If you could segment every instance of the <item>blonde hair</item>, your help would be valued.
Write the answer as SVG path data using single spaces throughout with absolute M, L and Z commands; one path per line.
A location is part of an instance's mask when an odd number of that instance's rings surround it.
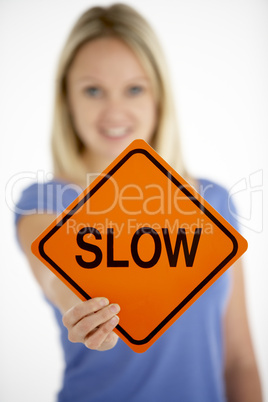
M 115 4 L 108 7 L 93 7 L 86 11 L 78 20 L 71 31 L 61 54 L 58 67 L 56 83 L 54 114 L 52 129 L 52 154 L 55 176 L 64 177 L 81 183 L 85 181 L 87 171 L 80 156 L 84 146 L 75 132 L 67 104 L 67 98 L 66 77 L 70 66 L 75 57 L 78 50 L 85 43 L 101 37 L 114 37 L 120 39 L 131 48 L 141 62 L 151 82 L 156 100 L 158 104 L 158 122 L 152 145 L 159 154 L 182 175 L 186 173 L 182 157 L 174 105 L 170 84 L 168 78 L 169 74 L 164 59 L 162 51 L 157 38 L 146 20 L 130 6 L 123 4 Z

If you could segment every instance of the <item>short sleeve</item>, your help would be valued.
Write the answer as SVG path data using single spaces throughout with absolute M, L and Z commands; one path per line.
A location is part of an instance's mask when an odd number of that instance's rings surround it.
M 239 226 L 237 218 L 236 220 L 237 214 L 237 208 L 229 194 L 228 190 L 224 187 L 212 181 L 207 180 L 203 179 L 199 179 L 199 191 L 200 195 L 216 209 L 237 231 L 241 231 Z
M 39 214 L 60 213 L 67 208 L 70 203 L 82 192 L 82 188 L 80 186 L 64 182 L 54 181 L 43 183 L 35 183 L 25 189 L 22 193 L 15 207 L 15 225 L 17 226 L 19 219 L 23 216 L 34 214 Z

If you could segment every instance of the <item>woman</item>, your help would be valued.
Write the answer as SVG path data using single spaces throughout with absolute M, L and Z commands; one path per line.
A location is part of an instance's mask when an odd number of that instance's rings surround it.
M 146 21 L 130 7 L 118 4 L 107 8 L 95 7 L 84 13 L 76 23 L 66 43 L 60 59 L 56 87 L 56 95 L 52 142 L 55 177 L 50 183 L 33 185 L 25 190 L 19 203 L 20 210 L 38 210 L 35 214 L 16 215 L 19 240 L 28 258 L 34 274 L 55 313 L 60 329 L 66 364 L 63 386 L 58 401 L 163 401 L 243 401 L 261 401 L 261 393 L 257 368 L 250 338 L 246 314 L 241 263 L 237 262 L 236 267 L 225 274 L 192 305 L 146 353 L 136 354 L 118 338 L 113 330 L 119 321 L 120 305 L 110 304 L 105 295 L 82 302 L 59 280 L 31 254 L 30 245 L 35 238 L 77 195 L 77 188 L 82 189 L 88 184 L 88 176 L 102 171 L 134 139 L 141 138 L 151 144 L 161 156 L 200 191 L 204 196 L 231 224 L 236 225 L 227 208 L 228 193 L 221 187 L 204 179 L 194 180 L 188 176 L 183 164 L 167 71 L 157 39 Z

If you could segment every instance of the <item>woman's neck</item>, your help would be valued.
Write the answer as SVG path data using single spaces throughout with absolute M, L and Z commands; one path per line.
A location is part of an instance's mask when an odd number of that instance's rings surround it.
M 89 151 L 85 151 L 82 155 L 82 159 L 86 168 L 87 172 L 93 175 L 98 175 L 103 172 L 104 168 L 105 170 L 109 164 L 113 162 L 114 158 L 110 158 L 103 156 L 98 156 L 95 154 L 93 154 Z

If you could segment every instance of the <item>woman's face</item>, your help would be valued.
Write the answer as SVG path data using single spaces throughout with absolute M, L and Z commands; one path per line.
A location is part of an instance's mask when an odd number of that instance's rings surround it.
M 135 54 L 122 42 L 113 38 L 101 38 L 84 44 L 78 52 L 70 68 L 67 78 L 68 102 L 74 126 L 78 135 L 85 146 L 85 157 L 93 163 L 95 168 L 105 163 L 109 163 L 135 139 L 143 139 L 150 144 L 156 125 L 157 107 L 153 95 L 150 81 Z

